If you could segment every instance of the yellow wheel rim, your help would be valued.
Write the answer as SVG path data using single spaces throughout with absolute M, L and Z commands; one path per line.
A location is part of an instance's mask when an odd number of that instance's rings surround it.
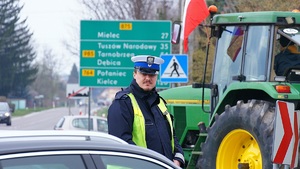
M 240 129 L 236 129 L 227 134 L 225 138 L 223 139 L 221 143 L 217 154 L 216 165 L 216 169 L 225 169 L 223 168 L 237 169 L 242 165 L 247 168 L 252 169 L 262 169 L 262 159 L 260 149 L 258 144 L 256 140 L 250 133 L 245 130 Z

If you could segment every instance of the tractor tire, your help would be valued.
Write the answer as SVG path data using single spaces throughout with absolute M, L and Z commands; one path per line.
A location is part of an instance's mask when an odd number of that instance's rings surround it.
M 203 156 L 198 159 L 198 165 L 200 162 L 200 169 L 269 169 L 274 168 L 271 159 L 272 154 L 273 136 L 274 128 L 275 106 L 274 104 L 266 101 L 251 100 L 247 104 L 242 101 L 238 101 L 236 106 L 231 107 L 227 105 L 225 108 L 225 112 L 216 116 L 214 124 L 208 129 L 208 135 L 206 140 L 202 147 Z

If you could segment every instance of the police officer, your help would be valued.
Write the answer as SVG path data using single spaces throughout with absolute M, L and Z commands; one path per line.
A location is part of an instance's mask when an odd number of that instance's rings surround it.
M 298 51 L 298 47 L 295 45 L 296 44 L 287 38 L 281 35 L 279 42 L 281 46 L 280 53 L 279 53 L 275 56 L 274 67 L 275 72 L 277 76 L 283 76 L 286 71 L 290 68 L 297 66 L 300 66 L 300 54 Z
M 156 91 L 156 83 L 159 70 L 159 65 L 165 61 L 162 58 L 153 56 L 143 55 L 131 57 L 131 59 L 134 63 L 133 79 L 129 87 L 121 91 L 117 92 L 114 100 L 108 110 L 108 133 L 118 137 L 124 140 L 130 144 L 132 144 L 150 149 L 162 154 L 171 160 L 176 164 L 182 167 L 184 166 L 184 158 L 183 151 L 174 132 L 172 118 L 170 114 L 169 114 L 165 105 L 165 101 L 159 95 Z

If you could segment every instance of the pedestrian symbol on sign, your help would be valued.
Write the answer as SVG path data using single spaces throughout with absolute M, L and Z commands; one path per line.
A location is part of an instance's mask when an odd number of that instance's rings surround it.
M 170 55 L 161 55 L 161 59 L 162 57 L 165 61 L 161 66 L 160 76 L 160 80 L 163 82 L 187 82 L 188 80 L 188 74 L 187 76 L 188 70 L 187 59 L 187 55 L 178 55 L 174 54 L 172 55 L 168 54 Z
M 174 69 L 172 71 L 170 77 L 172 77 L 173 73 L 176 72 L 179 78 L 180 74 L 178 72 L 178 66 L 179 68 L 177 61 L 176 63 L 175 59 L 173 59 L 173 63 L 171 67 L 172 68 Z

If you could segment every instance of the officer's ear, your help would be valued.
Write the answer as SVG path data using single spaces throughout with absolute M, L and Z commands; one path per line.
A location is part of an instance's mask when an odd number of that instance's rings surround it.
M 137 73 L 137 69 L 134 69 L 133 74 L 133 78 L 135 78 L 135 76 Z

